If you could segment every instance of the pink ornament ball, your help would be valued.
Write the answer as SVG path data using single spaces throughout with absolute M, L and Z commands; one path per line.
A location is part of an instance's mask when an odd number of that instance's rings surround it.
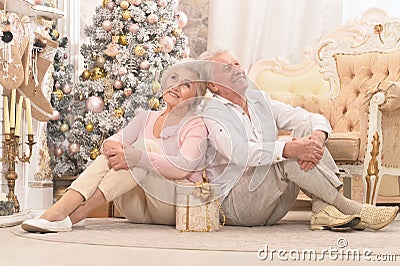
M 64 152 L 62 148 L 58 147 L 54 149 L 54 155 L 58 157 L 62 156 Z
M 123 76 L 127 74 L 128 71 L 126 67 L 122 66 L 124 67 L 119 68 L 118 70 L 118 74 L 119 76 Z
M 135 6 L 139 6 L 140 5 L 142 1 L 140 0 L 128 0 L 131 4 Z
M 123 82 L 120 80 L 115 80 L 114 83 L 114 88 L 117 89 L 122 89 L 123 87 Z
M 103 20 L 102 27 L 103 29 L 108 32 L 109 31 L 112 29 L 112 25 L 111 21 L 107 20 L 105 20 L 104 22 Z
M 52 115 L 50 119 L 53 121 L 57 121 L 60 117 L 60 114 L 58 110 L 54 110 Z
M 161 41 L 161 45 L 163 49 L 164 52 L 168 53 L 172 51 L 174 44 L 172 38 L 168 36 L 163 36 L 165 37 L 162 37 Z
M 72 92 L 72 88 L 70 84 L 66 83 L 63 87 L 63 89 L 62 89 L 65 95 L 66 94 L 70 94 Z
M 153 14 L 150 14 L 147 18 L 147 22 L 150 24 L 154 24 L 158 22 L 158 18 L 159 19 L 157 15 Z
M 44 0 L 35 0 L 33 1 L 34 5 L 41 5 L 43 1 Z
M 148 60 L 143 60 L 140 64 L 140 69 L 145 70 L 147 70 L 150 66 L 150 64 Z
M 103 99 L 99 96 L 92 96 L 88 98 L 86 102 L 86 109 L 95 113 L 99 113 L 103 111 L 104 109 L 104 103 Z
M 131 24 L 129 27 L 129 32 L 133 34 L 135 34 L 139 31 L 140 27 L 136 24 Z
M 56 89 L 60 89 L 61 85 L 60 83 L 56 83 L 55 86 Z
M 178 27 L 182 29 L 183 28 L 186 26 L 188 21 L 187 16 L 183 11 L 178 11 L 175 16 L 178 26 Z
M 127 97 L 131 96 L 133 92 L 131 88 L 125 88 L 124 91 L 124 95 Z
M 113 10 L 115 6 L 115 2 L 111 1 L 106 4 L 106 8 L 109 10 Z
M 166 7 L 167 5 L 167 1 L 165 0 L 158 0 L 158 5 L 161 7 Z
M 68 149 L 71 154 L 74 154 L 80 151 L 80 145 L 77 143 L 71 143 L 70 145 L 69 143 Z

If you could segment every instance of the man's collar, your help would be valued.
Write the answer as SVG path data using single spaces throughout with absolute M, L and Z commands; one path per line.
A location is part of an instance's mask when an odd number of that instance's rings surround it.
M 234 105 L 238 106 L 239 105 L 235 104 L 229 100 L 219 95 L 214 93 L 212 97 L 220 101 L 225 105 Z M 250 93 L 249 88 L 246 92 L 246 100 L 248 104 L 254 104 L 259 102 L 260 101 L 260 97 L 248 97 L 249 93 Z

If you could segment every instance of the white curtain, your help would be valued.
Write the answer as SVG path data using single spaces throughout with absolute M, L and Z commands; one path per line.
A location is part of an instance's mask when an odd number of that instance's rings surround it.
M 210 6 L 208 40 L 208 50 L 216 47 L 229 49 L 235 53 L 238 58 L 246 68 L 258 60 L 266 58 L 283 57 L 290 63 L 299 63 L 303 58 L 303 48 L 308 45 L 313 46 L 318 42 L 319 38 L 341 23 L 342 13 L 342 0 L 234 0 L 210 0 Z
M 345 23 L 356 18 L 361 18 L 365 11 L 371 8 L 378 8 L 382 10 L 390 17 L 395 17 L 400 18 L 400 0 L 343 0 L 343 15 L 342 22 Z

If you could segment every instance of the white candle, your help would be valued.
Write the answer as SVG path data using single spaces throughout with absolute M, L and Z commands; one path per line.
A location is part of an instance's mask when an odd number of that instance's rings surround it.
M 10 114 L 10 126 L 11 128 L 15 128 L 15 112 L 16 96 L 16 89 L 14 89 L 13 88 L 11 97 Z
M 32 119 L 31 110 L 31 106 L 30 99 L 28 98 L 25 99 L 26 105 L 26 118 L 28 126 L 28 134 L 33 134 Z
M 15 135 L 20 136 L 20 132 L 21 120 L 22 112 L 23 98 L 24 97 L 20 96 L 17 108 L 16 120 L 15 131 Z
M 10 126 L 9 115 L 8 102 L 8 98 L 7 96 L 3 96 L 3 111 L 4 129 L 4 133 L 6 134 L 10 134 Z

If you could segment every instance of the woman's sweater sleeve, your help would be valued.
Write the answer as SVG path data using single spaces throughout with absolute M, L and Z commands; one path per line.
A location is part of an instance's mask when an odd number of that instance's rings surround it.
M 169 179 L 183 179 L 193 172 L 192 171 L 201 169 L 204 165 L 206 148 L 207 148 L 207 136 L 208 132 L 202 118 L 196 118 L 187 123 L 177 134 L 176 141 L 178 141 L 179 150 L 176 156 L 167 155 L 163 149 L 162 154 L 151 152 L 143 153 L 138 166 L 151 170 L 155 170 L 163 176 Z
M 101 151 L 103 151 L 103 146 L 106 141 L 115 141 L 125 145 L 132 145 L 137 139 L 139 135 L 141 130 L 144 130 L 146 120 L 148 116 L 149 112 L 150 111 L 141 111 L 133 117 L 131 121 L 122 129 L 120 130 L 116 133 L 108 138 L 104 141 L 102 146 Z

